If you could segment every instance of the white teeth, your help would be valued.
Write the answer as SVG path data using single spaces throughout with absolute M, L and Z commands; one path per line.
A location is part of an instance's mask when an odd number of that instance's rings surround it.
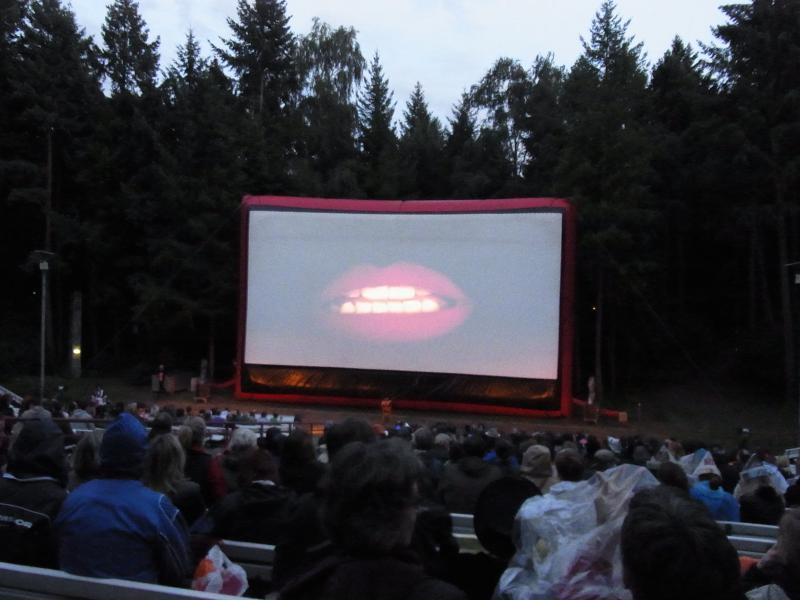
M 439 310 L 439 303 L 435 300 L 426 298 L 422 302 L 422 312 L 434 312 Z
M 428 296 L 431 293 L 423 289 L 418 289 L 412 286 L 391 286 L 386 285 L 382 286 L 366 287 L 348 292 L 347 297 L 355 299 L 361 298 L 372 301 L 401 300 L 410 300 L 416 297 Z
M 388 302 L 380 301 L 345 301 L 339 308 L 339 313 L 348 315 L 355 314 L 383 314 L 387 313 L 400 314 L 407 314 L 430 313 L 440 310 L 440 304 L 435 299 L 429 298 L 421 300 L 389 301 Z

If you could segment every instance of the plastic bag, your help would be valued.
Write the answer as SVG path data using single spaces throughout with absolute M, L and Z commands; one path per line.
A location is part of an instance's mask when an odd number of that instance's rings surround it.
M 701 475 L 711 473 L 721 477 L 720 472 L 713 457 L 712 453 L 705 449 L 701 448 L 692 453 L 681 458 L 679 462 L 686 474 L 690 485 L 691 486 L 698 482 Z
M 630 465 L 622 465 L 594 475 L 589 481 L 557 483 L 546 495 L 530 498 L 522 505 L 515 519 L 514 535 L 517 552 L 499 581 L 494 598 L 508 600 L 628 600 L 631 594 L 623 587 L 619 544 L 621 525 L 626 515 L 630 499 L 637 491 L 659 485 L 656 479 L 646 468 Z
M 192 583 L 192 590 L 220 593 L 237 596 L 242 596 L 248 587 L 247 575 L 242 567 L 230 561 L 217 544 L 209 550 L 204 559 L 200 561 L 195 571 Z
M 787 481 L 776 466 L 758 457 L 755 453 L 748 460 L 744 466 L 740 474 L 740 479 L 734 491 L 734 495 L 738 500 L 742 496 L 753 492 L 759 487 L 763 485 L 772 486 L 779 495 L 784 495 L 789 486 Z

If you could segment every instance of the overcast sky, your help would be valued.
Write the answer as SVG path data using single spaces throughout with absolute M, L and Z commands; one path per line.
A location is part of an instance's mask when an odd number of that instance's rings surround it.
M 553 53 L 557 64 L 570 67 L 582 51 L 580 36 L 587 37 L 592 18 L 602 2 L 598 0 L 287 0 L 291 28 L 298 34 L 308 33 L 315 15 L 334 26 L 352 26 L 356 28 L 362 52 L 368 60 L 378 50 L 397 103 L 396 117 L 401 113 L 416 81 L 421 82 L 432 112 L 444 120 L 462 92 L 478 81 L 498 57 L 506 56 L 520 60 L 527 68 L 538 54 Z M 697 40 L 707 43 L 713 40 L 711 28 L 724 22 L 719 0 L 617 0 L 618 15 L 630 20 L 629 33 L 642 43 L 650 63 L 656 62 L 668 48 L 676 34 L 697 48 Z M 236 0 L 139 0 L 140 10 L 150 29 L 151 37 L 161 36 L 162 69 L 174 59 L 176 47 L 185 41 L 186 32 L 191 26 L 207 53 L 209 44 L 229 35 L 226 18 L 235 16 Z M 100 43 L 100 30 L 108 3 L 101 0 L 72 0 L 73 9 L 81 26 Z

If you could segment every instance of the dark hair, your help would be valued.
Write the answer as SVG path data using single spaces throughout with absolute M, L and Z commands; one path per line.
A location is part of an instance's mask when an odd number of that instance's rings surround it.
M 689 484 L 687 476 L 683 468 L 679 464 L 668 461 L 660 464 L 656 474 L 657 479 L 664 485 L 670 486 L 688 492 L 689 488 Z
M 741 496 L 739 500 L 741 512 L 741 519 L 743 522 L 773 525 L 778 525 L 784 512 L 785 507 L 783 498 L 778 494 L 774 488 L 768 485 L 762 485 L 752 492 Z
M 486 449 L 486 445 L 481 435 L 471 434 L 466 437 L 462 443 L 462 447 L 465 455 L 482 458 L 484 456 Z
M 559 478 L 563 481 L 570 481 L 574 482 L 581 481 L 584 471 L 584 466 L 582 461 L 576 450 L 568 449 L 560 451 L 556 456 L 554 462 Z
M 428 427 L 421 427 L 415 431 L 413 435 L 413 441 L 415 449 L 423 451 L 430 450 L 434 447 L 434 434 Z
M 410 544 L 415 522 L 415 507 L 418 500 L 417 484 L 422 466 L 406 443 L 397 439 L 386 439 L 373 444 L 352 442 L 337 452 L 323 485 L 325 494 L 322 509 L 322 521 L 332 541 L 347 552 L 358 555 L 386 554 Z
M 316 456 L 312 437 L 306 432 L 300 429 L 294 429 L 285 439 L 283 443 L 281 455 L 281 466 L 301 466 L 311 464 L 316 462 Z
M 239 472 L 237 478 L 237 483 L 240 489 L 249 486 L 253 481 L 264 480 L 268 480 L 275 483 L 279 483 L 278 469 L 274 459 L 268 451 L 258 448 L 251 448 L 244 453 L 239 464 Z
M 623 524 L 621 535 L 621 547 L 625 584 L 632 592 L 634 600 L 740 600 L 744 598 L 739 586 L 739 564 L 737 554 L 720 527 L 709 515 L 704 507 L 668 485 L 638 492 L 631 501 L 629 512 Z
M 165 410 L 161 410 L 154 418 L 150 425 L 150 431 L 148 437 L 148 439 L 152 440 L 157 437 L 164 434 L 171 433 L 173 424 L 173 418 L 171 414 Z
M 325 435 L 327 450 L 330 462 L 343 447 L 352 442 L 357 442 L 370 443 L 375 441 L 375 433 L 368 423 L 362 419 L 348 418 L 341 422 L 333 425 L 326 430 Z

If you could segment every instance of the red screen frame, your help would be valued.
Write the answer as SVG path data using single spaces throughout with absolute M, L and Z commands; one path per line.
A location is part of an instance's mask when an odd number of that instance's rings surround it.
M 393 400 L 394 407 L 402 409 L 436 410 L 535 417 L 569 417 L 572 409 L 572 382 L 574 327 L 574 289 L 575 283 L 576 219 L 574 206 L 567 200 L 555 198 L 527 198 L 464 200 L 368 200 L 248 195 L 244 197 L 241 205 L 240 276 L 240 290 L 235 388 L 235 397 L 242 399 L 298 404 L 378 407 L 382 398 L 358 398 L 335 396 L 310 396 L 299 394 L 278 394 L 251 392 L 242 390 L 242 380 L 247 302 L 246 298 L 249 230 L 249 216 L 253 208 L 295 209 L 305 211 L 399 213 L 483 213 L 549 209 L 562 212 L 564 216 L 563 224 L 559 338 L 558 378 L 560 397 L 558 410 L 550 410 L 494 405 L 484 405 L 471 402 L 447 402 L 397 399 Z

